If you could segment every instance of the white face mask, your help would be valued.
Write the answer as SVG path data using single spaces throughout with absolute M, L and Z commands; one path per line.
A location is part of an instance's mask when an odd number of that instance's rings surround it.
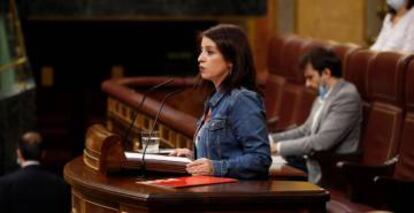
M 326 86 L 327 85 L 319 85 L 318 90 L 318 94 L 321 100 L 324 100 L 325 99 L 328 92 L 328 90 Z
M 401 7 L 405 6 L 406 2 L 406 0 L 387 0 L 387 4 L 392 8 L 395 10 L 399 10 Z
M 322 101 L 323 100 L 325 99 L 328 92 L 328 88 L 326 83 L 325 81 L 326 77 L 323 73 L 320 77 L 320 80 L 318 88 L 318 94 Z

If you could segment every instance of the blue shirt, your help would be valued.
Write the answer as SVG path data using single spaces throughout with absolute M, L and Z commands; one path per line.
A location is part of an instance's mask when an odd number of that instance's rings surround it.
M 211 116 L 207 123 L 203 123 L 204 115 L 197 124 L 196 142 L 196 150 L 195 154 L 196 158 L 207 158 L 213 161 L 214 175 L 232 177 L 242 179 L 255 179 L 268 177 L 268 170 L 271 163 L 271 156 L 264 109 L 261 97 L 255 92 L 243 88 L 241 89 L 234 89 L 228 94 L 217 91 L 206 103 L 206 111 L 211 108 Z

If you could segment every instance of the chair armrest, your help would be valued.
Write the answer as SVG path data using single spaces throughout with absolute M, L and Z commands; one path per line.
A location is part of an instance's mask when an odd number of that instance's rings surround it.
M 414 186 L 414 181 L 412 180 L 400 180 L 392 177 L 384 176 L 375 176 L 373 180 L 375 184 L 379 187 L 385 187 L 395 191 L 395 189 L 409 188 L 413 188 Z
M 336 164 L 338 171 L 342 174 L 351 182 L 358 182 L 363 181 L 372 182 L 374 177 L 379 176 L 390 176 L 392 173 L 394 166 L 395 165 L 388 165 L 384 164 L 378 165 L 364 165 L 359 163 L 353 162 L 352 162 L 341 161 Z
M 366 165 L 359 163 L 342 161 L 337 163 L 338 172 L 343 175 L 347 185 L 347 193 L 352 201 L 363 202 L 367 202 L 371 203 L 373 202 L 377 202 L 378 196 L 375 195 L 376 188 L 373 181 L 374 177 L 379 176 L 391 176 L 395 165 L 395 163 L 386 163 L 379 165 Z
M 313 153 L 309 157 L 318 161 L 321 169 L 322 177 L 320 184 L 324 187 L 332 189 L 336 189 L 340 191 L 344 191 L 346 187 L 347 179 L 340 173 L 338 173 L 338 169 L 336 166 L 337 162 L 343 162 L 341 161 L 352 162 L 358 162 L 362 156 L 360 152 L 350 153 L 335 153 L 330 150 L 328 151 L 321 151 Z
M 353 177 L 357 176 L 362 177 L 369 177 L 370 181 L 372 181 L 375 176 L 390 176 L 392 173 L 396 162 L 393 157 L 391 160 L 379 165 L 367 165 L 356 162 L 348 161 L 340 161 L 336 163 L 336 166 L 339 170 L 341 172 L 346 176 Z
M 331 151 L 320 151 L 318 152 L 313 153 L 311 157 L 315 159 L 320 161 L 322 163 L 326 163 L 326 162 L 330 163 L 334 163 L 336 167 L 337 162 L 359 162 L 362 156 L 362 153 L 360 152 L 348 153 L 334 153 Z

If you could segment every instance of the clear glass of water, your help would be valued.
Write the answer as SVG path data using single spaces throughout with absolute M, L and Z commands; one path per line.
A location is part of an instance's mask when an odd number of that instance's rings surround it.
M 153 131 L 150 135 L 150 132 L 147 131 L 141 132 L 141 138 L 142 150 L 143 152 L 146 146 L 146 153 L 159 153 L 159 147 L 160 141 L 159 132 L 157 131 Z

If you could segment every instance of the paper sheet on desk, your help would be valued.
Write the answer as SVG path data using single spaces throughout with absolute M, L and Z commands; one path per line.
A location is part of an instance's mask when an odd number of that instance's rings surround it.
M 168 156 L 156 154 L 150 154 L 146 153 L 145 155 L 145 159 L 148 160 L 153 160 L 166 161 L 175 162 L 190 163 L 191 161 L 191 159 L 183 157 Z M 141 160 L 142 158 L 142 153 L 130 152 L 125 152 L 126 158 L 129 159 L 134 159 Z
M 172 148 L 160 148 L 158 153 L 153 153 L 147 152 L 146 155 L 149 154 L 154 154 L 167 155 L 174 151 L 176 149 Z M 136 152 L 141 153 L 142 153 L 142 149 L 140 149 Z
M 270 170 L 271 169 L 282 169 L 280 168 L 288 162 L 281 156 L 279 155 L 272 155 L 272 162 Z

